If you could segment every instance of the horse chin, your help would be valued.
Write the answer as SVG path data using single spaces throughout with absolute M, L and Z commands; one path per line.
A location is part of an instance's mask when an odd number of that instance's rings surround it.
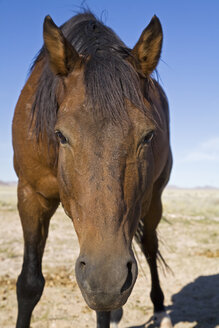
M 96 311 L 110 311 L 115 310 L 122 307 L 127 301 L 127 300 L 130 295 L 131 291 L 128 291 L 121 294 L 117 295 L 110 293 L 101 293 L 103 292 L 96 293 L 92 292 L 88 294 L 81 290 L 83 296 L 88 306 L 92 309 Z

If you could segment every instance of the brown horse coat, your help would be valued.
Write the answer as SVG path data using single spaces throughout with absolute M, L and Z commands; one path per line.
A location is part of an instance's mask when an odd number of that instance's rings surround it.
M 99 327 L 109 327 L 108 317 L 101 314 L 123 306 L 130 294 L 137 276 L 137 266 L 131 246 L 134 234 L 140 244 L 150 266 L 152 278 L 151 298 L 156 311 L 164 311 L 163 294 L 160 288 L 156 264 L 158 249 L 156 229 L 162 215 L 161 194 L 169 178 L 172 162 L 169 140 L 169 119 L 167 99 L 159 84 L 150 77 L 160 57 L 162 42 L 162 30 L 158 18 L 154 16 L 149 25 L 143 32 L 134 49 L 128 49 L 111 30 L 102 24 L 91 13 L 79 14 L 58 29 L 49 16 L 44 21 L 44 46 L 34 65 L 29 78 L 22 91 L 16 107 L 13 122 L 14 167 L 19 179 L 18 190 L 18 206 L 24 233 L 25 250 L 23 268 L 17 284 L 17 290 L 19 309 L 17 327 L 28 327 L 32 311 L 43 291 L 44 281 L 41 270 L 41 263 L 49 225 L 49 221 L 61 200 L 63 206 L 67 214 L 73 221 L 79 240 L 81 252 L 76 264 L 76 276 L 83 295 L 89 306 L 97 311 Z

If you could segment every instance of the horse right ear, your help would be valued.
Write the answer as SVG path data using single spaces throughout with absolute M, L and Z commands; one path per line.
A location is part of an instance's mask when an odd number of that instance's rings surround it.
M 60 28 L 57 27 L 50 16 L 46 16 L 44 21 L 43 30 L 44 43 L 49 59 L 51 69 L 55 75 L 65 76 L 71 71 L 72 71 L 76 63 L 79 59 L 79 55 L 77 52 L 64 36 Z

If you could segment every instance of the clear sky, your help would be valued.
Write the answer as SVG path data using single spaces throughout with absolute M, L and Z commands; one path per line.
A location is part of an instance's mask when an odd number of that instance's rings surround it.
M 141 32 L 149 22 L 154 13 L 160 18 L 164 33 L 164 42 L 161 60 L 158 67 L 163 86 L 169 99 L 171 118 L 171 141 L 174 159 L 174 166 L 170 183 L 183 187 L 205 186 L 209 185 L 219 187 L 219 0 L 213 0 L 149 0 L 124 1 L 114 0 L 87 0 L 86 3 L 92 11 L 114 30 L 129 47 L 133 47 L 139 37 Z M 1 36 L 0 69 L 0 128 L 1 132 L 0 147 L 0 180 L 8 181 L 17 180 L 12 166 L 11 125 L 14 108 L 21 90 L 25 82 L 30 64 L 43 43 L 42 34 L 42 27 L 44 18 L 48 13 L 59 26 L 77 12 L 82 1 L 72 0 L 0 0 L 0 32 Z

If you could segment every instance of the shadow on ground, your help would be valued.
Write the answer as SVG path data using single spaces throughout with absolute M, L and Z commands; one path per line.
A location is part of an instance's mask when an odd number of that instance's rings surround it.
M 195 281 L 189 284 L 182 288 L 180 292 L 172 296 L 172 301 L 173 305 L 169 307 L 170 311 L 170 315 L 174 324 L 182 322 L 190 322 L 195 324 L 192 328 L 215 328 L 219 323 L 219 274 L 215 275 L 207 276 L 202 276 L 198 277 Z
M 172 296 L 172 305 L 167 308 L 170 314 L 173 324 L 174 325 L 185 322 L 193 323 L 192 328 L 215 328 L 219 326 L 219 274 L 216 275 L 206 276 L 201 276 L 197 278 L 194 282 L 188 284 L 182 288 L 180 292 Z M 144 328 L 145 324 L 144 325 L 128 327 L 131 328 Z M 151 324 L 150 324 L 145 327 L 149 328 L 155 327 Z

